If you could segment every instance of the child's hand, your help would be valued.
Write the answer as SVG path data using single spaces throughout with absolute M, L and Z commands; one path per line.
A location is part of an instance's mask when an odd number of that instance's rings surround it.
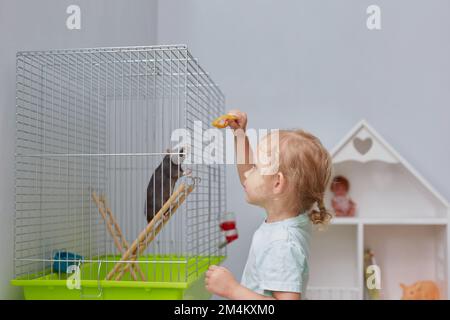
M 242 129 L 244 131 L 246 130 L 247 122 L 247 115 L 246 113 L 236 109 L 232 109 L 234 110 L 231 110 L 227 113 L 235 116 L 239 119 L 235 120 L 229 120 L 227 125 L 235 131 L 238 129 Z
M 206 273 L 205 280 L 206 289 L 210 292 L 217 295 L 224 297 L 229 298 L 234 289 L 239 285 L 230 271 L 226 268 L 221 266 L 211 265 Z

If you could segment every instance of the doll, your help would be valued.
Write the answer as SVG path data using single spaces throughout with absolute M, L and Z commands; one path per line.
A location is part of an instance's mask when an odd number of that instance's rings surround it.
M 337 217 L 341 217 L 343 216 L 347 217 L 351 217 L 355 215 L 356 205 L 351 199 L 348 195 L 348 193 L 350 186 L 348 179 L 342 176 L 336 176 L 333 180 L 330 188 L 334 195 L 332 199 L 332 206 L 334 210 Z

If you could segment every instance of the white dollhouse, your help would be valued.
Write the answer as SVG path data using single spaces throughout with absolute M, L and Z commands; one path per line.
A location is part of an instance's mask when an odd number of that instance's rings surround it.
M 310 267 L 311 273 L 307 295 L 308 299 L 365 299 L 364 262 L 364 249 L 371 249 L 381 272 L 380 299 L 400 299 L 403 293 L 399 283 L 411 284 L 420 280 L 433 280 L 439 285 L 442 299 L 448 299 L 449 287 L 449 218 L 450 208 L 448 202 L 404 159 L 363 119 L 355 126 L 331 152 L 334 168 L 334 175 L 343 175 L 350 181 L 349 194 L 356 204 L 357 208 L 355 217 L 335 217 L 326 231 L 314 231 L 312 242 Z M 331 193 L 328 189 L 325 198 L 327 207 L 331 208 Z

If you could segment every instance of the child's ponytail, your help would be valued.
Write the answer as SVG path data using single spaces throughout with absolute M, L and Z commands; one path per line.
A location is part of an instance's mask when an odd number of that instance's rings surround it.
M 317 201 L 317 208 L 319 209 L 312 209 L 309 214 L 310 219 L 314 225 L 327 225 L 331 219 L 333 217 L 332 216 L 325 207 L 324 203 L 323 196 L 318 199 Z

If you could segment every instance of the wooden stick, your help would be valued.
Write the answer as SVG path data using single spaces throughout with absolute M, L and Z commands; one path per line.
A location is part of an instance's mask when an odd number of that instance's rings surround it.
M 95 192 L 92 192 L 92 197 L 96 204 L 100 213 L 104 220 L 106 224 L 107 228 L 109 232 L 112 236 L 115 244 L 119 251 L 123 251 L 122 245 L 121 244 L 118 240 L 115 235 L 111 224 L 108 219 L 103 207 L 102 207 L 100 202 Z
M 170 207 L 173 201 L 177 198 L 179 194 L 185 191 L 185 184 L 181 184 L 175 192 L 171 196 L 166 202 L 163 206 L 148 224 L 144 230 L 140 233 L 138 237 L 126 251 L 122 256 L 120 260 L 115 265 L 112 270 L 108 274 L 105 280 L 110 280 L 118 271 L 120 267 L 124 263 L 123 261 L 127 260 L 136 250 L 137 246 L 144 240 L 147 235 L 153 228 L 156 222 L 161 219 L 161 217 Z
M 108 230 L 114 241 L 114 242 L 120 253 L 123 253 L 123 248 L 120 241 L 119 240 L 114 232 L 113 227 L 110 222 L 107 215 L 104 210 L 106 210 L 102 207 L 101 203 L 102 203 L 97 196 L 95 192 L 92 192 L 92 197 L 96 204 L 100 213 L 104 220 Z M 135 281 L 137 280 L 137 277 L 133 270 L 131 273 L 132 276 Z
M 102 197 L 103 202 L 110 219 L 115 227 L 116 231 L 120 238 L 122 242 L 125 249 L 129 249 L 129 245 L 122 233 L 122 232 L 111 210 L 107 205 L 105 197 Z M 143 281 L 147 281 L 146 277 L 144 273 L 137 263 L 132 263 L 132 269 L 131 271 L 132 277 L 134 272 L 138 272 L 140 276 Z M 124 250 L 119 253 L 124 254 Z
M 148 246 L 154 239 L 161 230 L 165 224 L 169 221 L 171 215 L 169 215 L 168 218 L 159 223 L 152 234 L 149 238 L 146 237 L 142 243 L 141 241 L 140 246 L 139 246 L 135 249 L 139 249 L 139 254 L 142 254 Z M 191 193 L 194 188 L 193 184 L 192 186 L 190 186 L 186 192 L 185 192 L 175 201 L 176 203 L 174 206 L 169 209 L 173 214 L 183 202 L 189 193 Z M 127 263 L 126 267 L 121 270 L 118 274 L 115 279 L 117 281 L 121 280 L 121 279 L 129 267 L 129 263 Z M 149 233 L 153 231 L 154 230 L 150 230 Z
M 169 215 L 167 219 L 158 224 L 153 233 L 152 233 L 150 238 L 145 238 L 145 243 L 143 249 L 141 246 L 140 250 L 140 254 L 147 248 L 151 241 L 153 241 L 155 237 L 156 237 L 163 227 L 169 220 L 172 215 Z M 177 210 L 179 206 L 181 206 L 187 196 L 193 191 L 194 187 L 193 185 L 188 188 L 186 192 L 181 195 L 176 202 L 176 204 L 169 210 L 173 213 Z
M 156 236 L 160 231 L 165 224 L 167 223 L 171 216 L 169 214 L 168 218 L 160 222 L 158 225 L 150 238 L 147 237 L 149 233 L 153 231 L 152 229 L 148 231 L 144 240 L 140 242 L 140 246 L 137 246 L 136 250 L 138 250 L 140 255 L 141 254 L 142 254 L 148 246 L 151 241 L 153 241 Z M 177 200 L 172 202 L 176 202 L 174 206 L 169 209 L 173 214 L 184 201 L 188 194 L 191 193 L 194 188 L 194 185 L 191 185 Z M 121 279 L 128 268 L 126 267 L 127 268 L 122 269 L 116 277 L 115 280 L 117 281 L 121 280 Z M 137 253 L 134 250 L 133 254 Z M 127 267 L 128 266 L 129 263 L 127 263 Z
M 92 197 L 97 206 L 100 213 L 106 225 L 109 232 L 113 239 L 116 246 L 122 255 L 124 251 L 124 247 L 127 249 L 128 245 L 126 241 L 123 237 L 122 233 L 112 214 L 111 209 L 107 208 L 107 212 L 105 214 L 105 207 L 107 207 L 106 202 L 103 198 L 101 201 L 94 191 L 92 193 Z M 135 272 L 132 268 L 130 271 L 132 278 L 136 281 L 138 280 Z M 116 233 L 115 235 L 114 230 L 119 230 L 119 235 L 120 239 L 118 239 Z M 139 269 L 141 273 L 141 277 L 144 275 L 143 280 L 145 279 L 145 276 L 140 269 Z M 111 224 L 110 220 L 111 218 L 112 224 Z M 101 206 L 103 202 L 103 207 Z M 108 214 L 108 209 L 110 210 Z M 122 244 L 124 244 L 123 248 Z M 114 229 L 113 228 L 114 225 Z
M 194 187 L 193 185 L 192 185 L 181 196 L 175 201 L 176 203 L 170 210 L 172 214 L 166 217 L 168 218 L 159 223 L 157 227 L 153 230 L 149 231 L 151 232 L 153 231 L 152 235 L 148 238 L 144 238 L 144 242 L 139 248 L 139 254 L 143 253 L 150 243 L 150 242 L 154 240 L 163 227 L 166 225 L 173 213 L 177 210 L 179 206 L 181 206 L 187 196 L 193 191 Z M 120 280 L 123 275 L 124 274 L 119 274 L 116 278 L 116 280 Z

